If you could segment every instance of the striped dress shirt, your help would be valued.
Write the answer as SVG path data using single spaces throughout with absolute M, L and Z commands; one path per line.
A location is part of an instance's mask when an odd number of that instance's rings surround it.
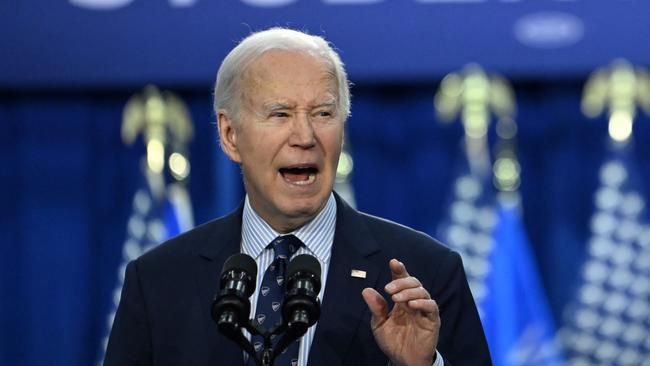
M 291 233 L 301 240 L 305 245 L 298 250 L 294 255 L 309 254 L 317 258 L 321 266 L 321 289 L 319 295 L 322 303 L 331 254 L 336 222 L 336 201 L 331 194 L 323 210 L 310 222 Z M 253 209 L 247 196 L 245 200 L 242 222 L 242 233 L 241 252 L 254 258 L 258 267 L 256 287 L 251 299 L 251 319 L 255 315 L 259 290 L 266 270 L 274 259 L 274 253 L 272 248 L 266 249 L 267 245 L 277 237 L 281 235 L 268 225 Z M 310 327 L 300 341 L 298 366 L 306 366 L 309 353 L 317 324 Z M 249 339 L 250 335 L 246 334 Z

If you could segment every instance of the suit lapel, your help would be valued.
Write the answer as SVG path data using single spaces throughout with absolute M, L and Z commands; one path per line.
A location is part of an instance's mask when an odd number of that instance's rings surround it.
M 212 300 L 219 287 L 219 276 L 223 265 L 228 257 L 236 253 L 240 253 L 241 233 L 241 226 L 242 206 L 237 210 L 224 218 L 218 224 L 206 239 L 206 243 L 199 249 L 197 259 L 195 270 L 199 293 L 204 310 L 209 312 Z
M 343 362 L 354 338 L 360 327 L 369 327 L 369 324 L 361 324 L 363 319 L 370 319 L 364 315 L 369 311 L 361 295 L 362 290 L 367 287 L 375 287 L 380 272 L 386 270 L 382 264 L 379 254 L 379 247 L 357 212 L 336 196 L 337 202 L 337 222 L 321 314 L 310 352 L 309 365 L 337 365 Z M 365 271 L 365 278 L 351 277 L 351 270 Z
M 210 317 L 212 301 L 219 287 L 219 280 L 222 267 L 228 257 L 240 252 L 241 232 L 241 221 L 243 204 L 236 211 L 216 223 L 214 227 L 206 237 L 204 245 L 199 249 L 194 258 L 194 269 L 201 309 L 206 319 L 209 347 L 212 351 L 209 357 L 216 364 L 243 364 L 243 354 L 234 343 L 218 333 L 216 326 Z

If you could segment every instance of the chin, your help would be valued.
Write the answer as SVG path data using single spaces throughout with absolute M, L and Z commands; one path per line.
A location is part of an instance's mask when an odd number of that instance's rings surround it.
M 293 218 L 313 218 L 325 204 L 329 195 L 319 194 L 314 196 L 298 198 L 294 197 L 291 198 L 287 197 L 285 203 L 287 203 L 282 211 L 284 211 L 286 216 Z
M 321 207 L 320 201 L 315 199 L 303 199 L 297 200 L 293 199 L 295 200 L 289 204 L 285 211 L 289 217 L 297 217 L 315 216 Z

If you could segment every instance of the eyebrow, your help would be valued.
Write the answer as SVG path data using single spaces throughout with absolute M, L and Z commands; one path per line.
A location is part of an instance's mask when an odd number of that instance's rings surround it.
M 294 108 L 291 105 L 277 102 L 270 102 L 272 103 L 264 104 L 264 110 L 269 112 L 286 109 L 290 109 Z
M 315 109 L 323 107 L 336 107 L 336 103 L 333 101 L 328 101 L 321 103 L 313 107 Z
M 324 106 L 336 106 L 337 104 L 337 99 L 333 96 L 330 95 L 321 103 L 316 106 L 316 108 Z
M 292 109 L 296 106 L 289 104 L 278 102 L 271 102 L 263 105 L 264 111 L 270 112 L 287 109 Z M 334 97 L 328 98 L 323 102 L 311 107 L 313 109 L 324 107 L 336 107 L 336 101 Z

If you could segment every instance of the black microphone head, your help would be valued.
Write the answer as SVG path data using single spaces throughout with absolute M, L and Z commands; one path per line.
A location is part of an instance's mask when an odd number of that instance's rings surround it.
M 287 325 L 287 332 L 297 337 L 302 336 L 310 326 L 316 323 L 320 315 L 320 303 L 318 296 L 321 286 L 321 267 L 319 262 L 314 256 L 303 254 L 293 258 L 289 264 L 287 270 L 287 291 L 282 309 L 283 320 Z
M 257 266 L 254 260 L 249 256 L 245 254 L 236 254 L 229 257 L 224 264 L 222 270 L 220 277 L 220 289 L 213 301 L 211 311 L 212 318 L 217 324 L 219 331 L 231 339 L 236 339 L 238 334 L 241 335 L 241 327 L 247 322 L 250 311 L 250 302 L 249 298 L 254 291 L 255 287 L 257 272 Z
M 230 256 L 223 265 L 221 275 L 222 276 L 232 270 L 236 270 L 245 272 L 253 278 L 253 281 L 255 281 L 257 277 L 257 265 L 254 259 L 246 254 L 241 253 Z
M 287 270 L 287 278 L 291 278 L 295 274 L 300 271 L 301 272 L 307 272 L 315 276 L 320 280 L 321 274 L 321 267 L 319 261 L 314 257 L 310 255 L 306 254 L 301 254 L 293 258 L 289 264 Z

